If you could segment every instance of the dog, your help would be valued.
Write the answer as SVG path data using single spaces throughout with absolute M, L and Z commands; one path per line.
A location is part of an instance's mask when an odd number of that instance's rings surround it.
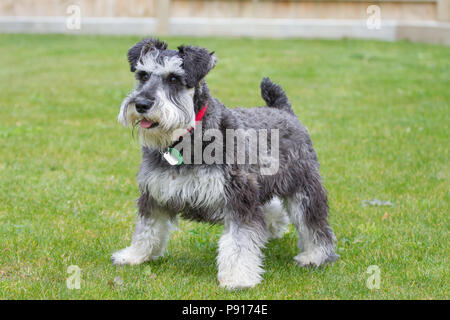
M 128 60 L 137 80 L 136 88 L 121 103 L 118 119 L 125 126 L 137 131 L 142 150 L 142 160 L 138 175 L 140 196 L 137 202 L 138 211 L 131 245 L 112 254 L 112 262 L 116 265 L 136 265 L 162 256 L 178 216 L 192 220 L 224 224 L 224 231 L 219 240 L 217 261 L 219 286 L 229 289 L 251 288 L 262 281 L 264 259 L 262 250 L 269 239 L 282 236 L 289 222 L 293 223 L 298 233 L 300 253 L 293 258 L 300 267 L 318 266 L 335 261 L 339 257 L 335 252 L 335 236 L 328 222 L 328 208 L 327 196 L 319 171 L 319 162 L 307 130 L 297 118 L 283 89 L 268 78 L 263 78 L 260 87 L 265 106 L 253 108 L 227 108 L 210 94 L 205 78 L 218 62 L 215 53 L 196 46 L 180 46 L 175 50 L 169 50 L 166 42 L 149 37 L 137 43 L 128 52 Z M 249 130 L 260 133 L 256 138 L 257 147 L 253 149 L 248 139 L 238 139 Z M 222 162 L 195 158 L 209 151 L 213 160 L 227 158 Z M 268 140 L 277 142 L 266 147 L 267 153 L 259 152 Z M 244 164 L 236 161 L 242 154 L 243 149 L 246 153 Z M 192 146 L 195 152 L 186 152 Z M 215 150 L 209 150 L 212 143 Z M 236 133 L 231 138 L 229 132 Z M 204 138 L 209 133 L 209 139 Z

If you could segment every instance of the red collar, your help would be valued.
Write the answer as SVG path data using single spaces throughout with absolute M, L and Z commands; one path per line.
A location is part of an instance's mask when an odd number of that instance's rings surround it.
M 205 113 L 208 106 L 208 102 L 206 102 L 203 108 L 198 111 L 195 116 L 195 122 L 194 126 L 193 126 L 189 129 L 187 131 L 183 136 L 188 133 L 192 132 L 192 131 L 195 127 L 196 124 L 201 121 Z M 181 135 L 180 139 L 182 137 Z
M 204 106 L 204 107 L 197 112 L 195 116 L 195 124 L 182 135 L 180 136 L 178 140 L 173 143 L 173 144 L 167 149 L 172 148 L 180 142 L 185 135 L 191 133 L 194 129 L 196 124 L 201 121 L 205 114 L 208 106 L 208 102 L 206 102 Z
M 195 117 L 195 121 L 196 125 L 199 121 L 201 121 L 205 113 L 208 106 L 208 102 L 206 102 L 203 108 L 196 113 Z

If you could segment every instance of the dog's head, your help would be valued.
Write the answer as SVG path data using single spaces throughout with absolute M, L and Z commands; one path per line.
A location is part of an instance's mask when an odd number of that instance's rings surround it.
M 144 39 L 129 49 L 128 56 L 131 71 L 135 73 L 137 84 L 134 90 L 122 103 L 118 119 L 124 126 L 137 128 L 140 139 L 144 145 L 164 148 L 170 145 L 179 136 L 179 132 L 191 128 L 195 123 L 194 96 L 204 78 L 215 65 L 217 60 L 214 54 L 203 48 L 191 46 L 181 46 L 176 50 L 167 50 L 167 43 L 154 39 Z

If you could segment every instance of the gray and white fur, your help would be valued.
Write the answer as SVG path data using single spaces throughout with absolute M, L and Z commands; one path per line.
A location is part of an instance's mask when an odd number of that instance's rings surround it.
M 220 239 L 217 260 L 219 285 L 231 289 L 255 287 L 262 279 L 263 269 L 263 255 L 262 250 L 269 239 L 282 236 L 289 221 L 294 224 L 298 232 L 300 253 L 293 259 L 302 267 L 319 266 L 337 259 L 334 246 L 335 236 L 327 221 L 329 211 L 326 192 L 319 173 L 319 163 L 307 130 L 298 120 L 282 88 L 267 78 L 261 81 L 261 94 L 267 106 L 248 109 L 238 108 L 229 109 L 210 95 L 205 77 L 214 67 L 217 61 L 216 55 L 203 48 L 191 46 L 181 46 L 176 50 L 169 50 L 166 43 L 155 39 L 144 39 L 129 50 L 128 55 L 131 71 L 135 73 L 138 82 L 136 87 L 122 103 L 118 119 L 126 126 L 136 129 L 142 145 L 142 162 L 139 169 L 138 180 L 141 194 L 137 202 L 138 212 L 131 245 L 113 254 L 111 259 L 115 265 L 139 264 L 162 256 L 178 214 L 187 219 L 224 224 L 224 230 Z M 213 163 L 170 165 L 163 158 L 160 152 L 177 141 L 176 131 L 190 129 L 195 123 L 195 114 L 207 104 L 207 109 L 202 121 L 201 130 L 216 129 L 224 133 L 228 129 L 279 129 L 279 167 L 276 173 L 264 176 L 259 169 L 260 164 Z M 150 127 L 139 125 L 143 121 Z M 202 150 L 208 144 L 203 141 Z

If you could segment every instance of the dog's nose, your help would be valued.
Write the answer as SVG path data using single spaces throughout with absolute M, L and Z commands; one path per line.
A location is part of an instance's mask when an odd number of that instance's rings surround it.
M 148 111 L 152 106 L 154 101 L 146 99 L 138 99 L 137 101 L 136 99 L 135 105 L 136 111 L 139 113 L 144 113 Z

